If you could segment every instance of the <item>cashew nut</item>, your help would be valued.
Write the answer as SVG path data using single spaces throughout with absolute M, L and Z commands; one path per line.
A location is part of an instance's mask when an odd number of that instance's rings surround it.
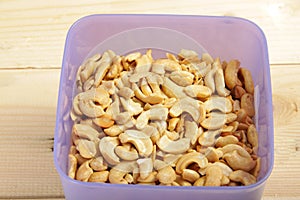
M 99 172 L 93 172 L 89 178 L 88 181 L 91 182 L 103 182 L 103 183 L 107 181 L 108 180 L 109 172 L 110 171 L 101 171 Z
M 208 160 L 208 161 L 213 163 L 217 161 L 219 161 L 219 159 L 223 156 L 223 152 L 221 150 L 213 148 L 214 147 L 208 147 L 205 152 L 205 155 Z
M 140 104 L 135 102 L 131 99 L 126 99 L 122 97 L 120 97 L 120 101 L 125 111 L 126 111 L 132 116 L 140 114 L 143 110 L 143 109 Z
M 144 159 L 139 159 L 136 161 L 139 167 L 139 171 L 141 179 L 145 179 L 149 176 L 153 169 L 153 163 L 151 158 L 142 158 Z
M 208 164 L 208 161 L 206 157 L 202 154 L 198 152 L 192 152 L 185 154 L 178 159 L 176 166 L 176 173 L 181 174 L 183 173 L 183 170 L 187 168 L 190 164 L 195 163 L 201 168 L 205 168 Z
M 224 154 L 223 159 L 224 157 L 224 159 L 232 169 L 237 170 L 242 169 L 240 170 L 249 171 L 255 167 L 256 163 L 251 157 L 245 157 L 242 155 L 236 150 L 235 150 L 232 152 Z
M 104 114 L 101 116 L 93 119 L 93 122 L 98 126 L 102 128 L 107 128 L 111 127 L 114 123 L 114 119 L 113 121 L 112 116 L 107 114 Z
M 120 143 L 118 137 L 104 137 L 100 140 L 99 147 L 100 151 L 102 155 L 106 161 L 107 162 L 112 165 L 116 165 L 116 164 L 120 163 L 120 159 L 119 158 L 115 153 L 115 149 Z
M 107 169 L 108 168 L 107 163 L 105 163 L 103 158 L 104 157 L 100 156 L 98 157 L 97 157 L 91 160 L 90 163 L 90 167 L 95 171 L 103 171 Z
M 137 153 L 136 149 L 130 147 L 130 145 L 126 146 L 125 145 L 123 146 L 118 146 L 115 148 L 115 152 L 117 156 L 124 160 L 128 160 L 129 161 L 138 159 L 138 151 Z
M 166 70 L 167 71 L 171 72 L 176 71 L 180 71 L 181 69 L 180 65 L 175 61 L 167 59 L 156 59 L 152 64 L 152 72 L 154 72 L 158 74 L 164 74 Z
M 254 153 L 257 154 L 258 148 L 258 135 L 255 127 L 253 124 L 249 126 L 247 132 L 247 137 L 248 141 L 252 146 L 252 148 Z
M 168 97 L 173 98 L 171 97 L 179 99 L 186 97 L 186 95 L 183 91 L 184 87 L 182 87 L 178 85 L 168 78 L 166 77 L 163 78 L 162 90 Z
M 194 183 L 196 180 L 200 178 L 200 177 L 199 173 L 193 170 L 189 169 L 183 169 L 182 176 L 183 179 L 189 181 L 190 183 Z
M 190 139 L 191 143 L 191 145 L 195 145 L 199 137 L 202 133 L 201 129 L 200 131 L 196 122 L 192 121 L 185 120 L 184 124 L 185 128 L 185 133 L 184 135 L 185 137 Z
M 160 182 L 164 184 L 169 184 L 173 183 L 176 179 L 176 174 L 174 170 L 171 166 L 166 166 L 164 167 L 159 170 L 158 169 L 157 178 L 159 181 Z
M 76 179 L 82 181 L 87 182 L 90 176 L 92 175 L 93 171 L 89 165 L 89 161 L 86 161 L 82 164 L 81 164 L 77 170 L 76 175 Z
M 205 116 L 203 116 L 204 113 L 200 111 L 203 109 L 202 105 L 199 104 L 197 100 L 192 99 L 188 97 L 186 97 L 179 100 L 170 108 L 169 112 L 172 117 L 176 117 L 180 116 L 183 112 L 186 112 L 191 115 L 194 121 L 198 122 L 202 120 Z
M 153 149 L 153 144 L 149 136 L 146 134 L 140 131 L 134 130 L 126 130 L 125 132 L 120 134 L 119 137 L 122 144 L 123 142 L 123 144 L 128 142 L 133 144 L 136 148 L 137 149 L 140 156 L 145 157 L 149 156 L 152 153 Z
M 229 176 L 230 180 L 237 182 L 241 182 L 242 184 L 246 186 L 249 185 L 256 183 L 256 178 L 254 176 L 249 173 L 242 170 L 235 170 L 237 171 L 233 171 Z
M 208 169 L 206 171 L 206 177 L 205 186 L 221 186 L 223 174 L 221 168 L 219 166 L 215 165 L 208 167 Z
M 216 96 L 211 96 L 209 99 L 204 102 L 204 106 L 207 112 L 215 111 L 219 111 L 224 113 L 228 113 L 232 111 L 232 104 L 228 98 Z
M 99 85 L 108 71 L 112 63 L 112 59 L 116 56 L 114 52 L 110 50 L 109 50 L 105 52 L 104 52 L 101 58 L 100 57 L 99 64 L 97 66 L 95 70 L 94 85 L 95 87 L 99 86 Z
M 241 98 L 241 108 L 245 110 L 249 117 L 253 117 L 255 114 L 254 102 L 254 98 L 253 95 L 249 94 L 250 93 L 245 93 Z
M 101 58 L 101 55 L 99 54 L 95 54 L 95 55 L 88 59 L 82 64 L 81 69 L 78 70 L 79 74 L 78 74 L 80 78 L 81 82 L 82 83 L 83 83 L 90 78 L 90 77 L 94 72 L 96 68 L 97 64 L 98 65 Z
M 124 177 L 129 173 L 135 171 L 133 170 L 139 167 L 135 161 L 124 161 L 115 166 L 110 170 L 109 177 L 109 182 L 115 184 L 128 184 L 127 180 Z
M 219 130 L 208 130 L 204 132 L 198 139 L 199 144 L 203 145 L 204 146 L 213 146 L 215 144 L 216 140 L 220 135 L 221 131 Z
M 100 134 L 99 132 L 90 126 L 83 124 L 74 124 L 72 130 L 72 132 L 80 138 L 82 138 L 87 139 L 91 141 L 95 141 L 99 138 Z
M 178 85 L 181 86 L 185 87 L 191 85 L 193 83 L 194 75 L 186 71 L 175 71 L 170 74 L 170 79 Z
M 96 146 L 95 142 L 83 139 L 80 139 L 78 142 L 76 149 L 77 149 L 82 157 L 89 159 L 89 158 L 93 158 L 96 154 L 97 153 Z
M 229 95 L 230 93 L 230 92 L 227 88 L 226 90 L 225 84 L 223 70 L 222 68 L 218 68 L 215 73 L 215 84 L 217 93 L 221 96 L 225 97 Z
M 206 86 L 200 85 L 188 85 L 190 86 L 186 86 L 183 90 L 187 95 L 193 98 L 205 99 L 211 96 L 212 94 L 212 92 L 210 88 Z
M 170 140 L 167 135 L 163 135 L 156 143 L 159 148 L 163 151 L 169 153 L 178 154 L 186 152 L 190 147 L 190 139 L 188 138 L 184 138 L 174 141 Z
M 251 73 L 248 69 L 244 68 L 240 68 L 238 72 L 238 76 L 241 81 L 245 87 L 245 91 L 246 89 L 247 93 L 249 93 L 253 95 L 254 93 L 254 85 Z
M 77 166 L 77 160 L 75 156 L 71 154 L 69 154 L 68 157 L 68 175 L 69 177 L 74 179 L 76 174 Z
M 111 102 L 111 100 L 108 92 L 101 88 L 95 88 L 97 89 L 93 89 L 80 93 L 78 99 L 79 97 L 79 107 L 81 112 L 85 115 L 92 118 L 98 117 L 104 114 L 104 110 Z
M 137 119 L 136 124 L 136 128 L 138 129 L 142 129 L 147 125 L 149 120 L 166 120 L 168 115 L 168 109 L 164 107 L 153 107 L 148 110 L 141 113 Z
M 226 135 L 228 136 L 220 137 L 216 140 L 215 146 L 218 147 L 223 147 L 229 144 L 236 144 L 240 141 L 237 139 L 238 138 L 232 135 Z
M 237 85 L 242 86 L 242 84 L 240 80 L 238 78 L 237 74 L 239 69 L 240 63 L 238 60 L 231 60 L 227 65 L 224 73 L 226 86 L 231 90 Z

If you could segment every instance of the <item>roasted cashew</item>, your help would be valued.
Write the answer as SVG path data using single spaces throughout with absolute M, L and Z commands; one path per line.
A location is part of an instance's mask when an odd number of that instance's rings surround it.
M 95 55 L 88 59 L 81 65 L 81 69 L 78 70 L 81 83 L 83 83 L 91 77 L 100 61 L 101 57 L 101 55 L 99 54 L 95 54 Z
M 190 86 L 186 86 L 183 90 L 187 95 L 193 98 L 205 99 L 210 97 L 212 94 L 212 92 L 210 88 L 206 86 L 200 85 L 188 85 Z
M 120 159 L 119 158 L 115 153 L 115 149 L 120 143 L 118 137 L 104 137 L 100 140 L 99 147 L 100 151 L 106 162 L 107 162 L 112 165 L 115 165 L 120 163 Z
M 80 93 L 78 99 L 79 97 L 79 107 L 81 112 L 85 115 L 92 118 L 98 117 L 104 114 L 104 110 L 107 106 L 108 107 L 112 100 L 110 99 L 109 94 L 108 92 L 101 88 L 95 88 L 97 89 L 92 89 L 85 92 Z
M 233 97 L 237 99 L 240 99 L 246 92 L 244 88 L 238 85 L 237 85 L 233 87 L 231 91 L 232 98 Z
M 120 97 L 120 101 L 122 106 L 123 106 L 124 110 L 128 112 L 131 116 L 134 116 L 140 114 L 143 110 L 143 109 L 140 104 L 135 102 L 131 99 L 126 99 L 122 97 Z
M 254 102 L 254 98 L 253 95 L 249 94 L 250 93 L 245 93 L 241 98 L 241 108 L 245 110 L 249 117 L 253 117 L 255 114 Z
M 146 179 L 151 173 L 153 169 L 153 163 L 151 158 L 142 158 L 144 159 L 139 159 L 136 161 L 139 167 L 140 178 L 142 179 Z
M 235 170 L 237 171 L 233 171 L 229 176 L 230 180 L 237 182 L 241 182 L 242 184 L 246 186 L 246 185 L 250 185 L 256 183 L 256 178 L 252 175 L 249 173 L 242 170 Z
M 168 116 L 168 109 L 164 107 L 153 107 L 148 110 L 141 113 L 138 117 L 136 123 L 136 128 L 138 129 L 142 129 L 147 125 L 149 120 L 166 120 Z
M 171 166 L 166 166 L 158 170 L 157 177 L 158 181 L 164 184 L 169 184 L 173 183 L 176 179 L 176 174 L 174 170 Z
M 114 52 L 110 50 L 109 50 L 105 52 L 104 52 L 101 58 L 100 57 L 99 63 L 96 68 L 95 70 L 94 85 L 96 87 L 98 87 L 108 71 L 110 66 L 111 66 L 113 58 L 116 56 Z
M 232 104 L 228 98 L 216 96 L 211 96 L 209 99 L 204 102 L 204 106 L 207 112 L 215 111 L 219 111 L 224 113 L 228 113 L 232 111 Z
M 206 157 L 202 154 L 198 152 L 191 152 L 186 154 L 185 154 L 179 158 L 179 159 L 176 164 L 176 173 L 181 174 L 183 173 L 183 170 L 187 168 L 190 164 L 195 163 L 201 168 L 205 168 L 208 164 L 208 161 Z
M 136 162 L 134 161 L 129 161 L 131 162 L 125 161 L 124 161 L 115 166 L 110 170 L 109 177 L 109 181 L 110 183 L 119 184 L 128 184 L 127 179 L 126 181 L 124 177 L 125 177 L 128 173 L 133 172 L 135 168 L 138 168 L 138 166 Z
M 136 148 L 140 156 L 145 157 L 149 156 L 152 152 L 153 148 L 153 144 L 149 136 L 146 134 L 140 131 L 134 130 L 125 130 L 125 132 L 120 134 L 119 137 L 122 144 L 123 142 L 123 144 L 128 142 L 133 144 Z
M 204 186 L 206 180 L 206 176 L 203 176 L 201 177 L 194 182 L 193 186 Z
M 216 140 L 220 135 L 221 131 L 219 130 L 208 130 L 206 131 L 201 135 L 200 136 L 198 139 L 199 144 L 200 144 L 207 147 L 209 146 L 213 146 L 215 144 Z
M 204 109 L 202 105 L 200 105 L 198 101 L 190 98 L 188 97 L 186 97 L 179 100 L 170 108 L 169 113 L 172 117 L 176 117 L 180 116 L 183 112 L 188 112 L 186 113 L 190 114 L 194 121 L 198 122 L 201 121 L 205 117 L 203 112 L 200 112 Z
M 97 153 L 96 146 L 95 142 L 84 139 L 79 139 L 78 143 L 76 147 L 76 148 L 79 152 L 81 156 L 88 159 L 93 158 L 96 154 Z
M 130 145 L 127 146 L 129 147 L 125 146 L 118 146 L 115 148 L 115 152 L 117 156 L 124 160 L 125 160 L 129 161 L 138 159 L 139 155 L 138 157 L 138 151 L 137 153 L 136 149 L 130 147 Z
M 107 169 L 108 168 L 107 164 L 104 160 L 102 156 L 98 156 L 100 157 L 97 157 L 91 160 L 90 163 L 90 167 L 95 171 L 103 171 Z
M 154 72 L 158 74 L 163 74 L 167 71 L 168 72 L 179 71 L 181 70 L 181 66 L 175 61 L 167 59 L 156 59 L 152 64 L 152 72 Z
M 216 140 L 215 146 L 218 147 L 223 147 L 229 144 L 236 144 L 240 141 L 237 139 L 238 138 L 232 135 L 226 135 L 228 136 L 220 137 Z
M 213 163 L 219 161 L 219 159 L 223 156 L 223 152 L 221 150 L 213 148 L 214 147 L 208 147 L 205 152 L 205 155 L 209 162 Z
M 107 128 L 111 127 L 114 123 L 114 119 L 113 121 L 112 116 L 107 114 L 104 114 L 101 116 L 93 119 L 93 122 L 98 126 L 102 128 Z
M 87 140 L 93 141 L 97 141 L 95 140 L 99 139 L 100 133 L 96 130 L 90 126 L 83 124 L 74 124 L 72 130 L 72 132 L 80 138 L 89 139 Z
M 245 87 L 245 91 L 246 89 L 247 93 L 249 93 L 253 95 L 254 93 L 254 85 L 251 73 L 248 69 L 244 68 L 240 68 L 238 72 L 238 76 L 241 81 Z
M 215 165 L 208 167 L 208 169 L 206 171 L 206 177 L 205 186 L 221 186 L 222 180 L 223 175 L 222 170 L 219 166 Z
M 152 93 L 149 95 L 148 96 L 141 91 L 138 86 L 134 83 L 132 84 L 132 88 L 134 92 L 136 97 L 142 101 L 146 103 L 155 104 L 162 102 L 162 100 L 165 98 L 159 93 Z
M 189 72 L 185 71 L 175 71 L 170 74 L 170 79 L 178 85 L 184 87 L 191 85 L 193 83 L 194 75 Z
M 167 96 L 171 98 L 175 98 L 180 99 L 186 97 L 186 95 L 183 91 L 184 87 L 182 87 L 178 85 L 171 80 L 167 77 L 164 77 L 163 79 L 162 90 Z
M 71 154 L 69 154 L 68 157 L 68 175 L 69 177 L 74 179 L 76 174 L 77 168 L 77 160 L 75 156 Z
M 124 127 L 120 125 L 114 125 L 108 128 L 104 129 L 105 134 L 109 136 L 113 136 L 111 137 L 117 136 L 123 132 L 124 131 Z
M 183 179 L 189 181 L 191 183 L 193 183 L 200 178 L 200 177 L 199 173 L 193 170 L 189 169 L 183 169 L 182 176 Z
M 190 139 L 191 143 L 191 145 L 195 145 L 199 137 L 202 133 L 202 131 L 198 126 L 196 122 L 192 121 L 185 120 L 184 124 L 185 128 L 185 133 L 184 135 L 185 137 Z
M 223 159 L 224 157 L 224 159 L 232 169 L 237 170 L 241 169 L 239 170 L 249 171 L 255 167 L 256 163 L 251 157 L 245 157 L 240 154 L 239 153 L 237 150 L 235 150 L 232 152 L 224 154 Z
M 186 152 L 190 147 L 190 139 L 188 138 L 184 138 L 174 141 L 170 140 L 167 135 L 163 135 L 156 143 L 159 148 L 163 151 L 169 153 L 178 154 Z
M 239 61 L 235 60 L 231 60 L 227 65 L 224 73 L 226 86 L 231 90 L 237 85 L 242 86 L 242 84 L 240 80 L 238 78 L 237 74 L 239 69 L 240 63 Z
M 87 182 L 90 176 L 92 175 L 93 171 L 91 167 L 89 166 L 89 162 L 91 161 L 86 161 L 82 164 L 81 164 L 77 170 L 76 175 L 76 179 L 82 181 Z
M 103 183 L 107 181 L 109 176 L 109 171 L 102 171 L 98 172 L 93 172 L 89 178 L 88 181 L 91 182 L 103 182 Z
M 256 155 L 258 151 L 258 136 L 257 131 L 254 125 L 253 124 L 249 126 L 247 132 L 247 137 L 248 141 L 252 146 L 253 151 Z
M 215 85 L 217 93 L 221 96 L 225 97 L 229 95 L 230 93 L 230 92 L 227 88 L 226 90 L 225 84 L 223 70 L 222 68 L 218 68 L 215 73 Z
M 207 87 L 211 89 L 210 90 L 212 91 L 213 94 L 215 91 L 216 87 L 215 83 L 215 79 L 214 79 L 217 68 L 214 64 L 212 68 L 209 72 L 208 72 L 204 78 L 204 82 Z

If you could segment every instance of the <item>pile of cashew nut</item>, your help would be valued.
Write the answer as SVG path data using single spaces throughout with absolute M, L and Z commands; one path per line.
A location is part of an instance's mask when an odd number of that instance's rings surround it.
M 255 114 L 254 103 L 254 85 L 250 71 L 241 67 L 239 60 L 222 61 L 218 58 L 214 59 L 206 52 L 200 57 L 193 51 L 184 49 L 176 56 L 167 52 L 166 58 L 153 59 L 151 49 L 144 54 L 137 52 L 124 56 L 120 56 L 109 50 L 100 55 L 95 55 L 87 60 L 79 67 L 76 79 L 76 90 L 70 115 L 74 123 L 72 130 L 72 143 L 69 153 L 68 176 L 79 181 L 97 182 L 119 184 L 141 184 L 175 186 L 237 186 L 254 184 L 257 180 L 260 168 L 260 158 L 257 154 L 258 150 L 258 140 L 257 131 L 252 119 Z

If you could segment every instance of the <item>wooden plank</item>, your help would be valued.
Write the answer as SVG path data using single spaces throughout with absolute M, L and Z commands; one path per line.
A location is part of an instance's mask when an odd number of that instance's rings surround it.
M 167 0 L 159 0 L 151 1 L 151 5 L 146 1 L 133 0 L 129 1 L 114 0 L 98 1 L 94 0 L 82 1 L 68 1 L 64 0 L 44 1 L 36 1 L 32 4 L 25 0 L 14 1 L 10 0 L 2 0 L 0 3 L 0 58 L 1 62 L 0 67 L 4 68 L 17 67 L 21 68 L 46 66 L 55 68 L 61 65 L 65 39 L 69 27 L 78 19 L 84 16 L 97 13 L 102 14 L 127 13 L 180 14 L 230 16 L 234 16 L 246 18 L 256 23 L 262 28 L 266 35 L 268 41 L 270 56 L 270 61 L 272 64 L 285 63 L 300 63 L 300 57 L 298 53 L 300 51 L 300 46 L 295 44 L 300 44 L 300 26 L 297 25 L 300 23 L 300 1 L 290 0 L 264 1 L 256 0 L 250 1 L 228 0 L 225 5 L 223 0 L 208 1 L 202 0 L 184 1 L 176 0 L 171 3 Z
M 60 70 L 0 70 L 0 93 L 6 95 L 1 95 L 0 104 L 0 175 L 1 179 L 0 190 L 0 198 L 25 198 L 30 198 L 63 197 L 63 193 L 58 175 L 54 167 L 53 160 L 53 143 L 58 82 Z
M 63 199 L 63 193 L 59 178 L 53 164 L 53 155 L 52 150 L 55 121 L 55 114 L 58 84 L 60 69 L 35 70 L 31 69 L 29 70 L 0 70 L 0 93 L 5 95 L 0 98 L 0 173 L 1 180 L 0 187 L 0 199 L 5 198 L 9 199 L 13 198 L 44 199 L 50 198 L 59 199 Z M 271 68 L 273 92 L 274 118 L 275 126 L 275 165 L 271 176 L 268 180 L 264 194 L 264 200 L 292 200 L 299 199 L 300 195 L 300 170 L 299 166 L 300 162 L 300 137 L 299 132 L 300 124 L 298 108 L 300 104 L 300 86 L 297 79 L 300 72 L 300 65 L 276 65 Z

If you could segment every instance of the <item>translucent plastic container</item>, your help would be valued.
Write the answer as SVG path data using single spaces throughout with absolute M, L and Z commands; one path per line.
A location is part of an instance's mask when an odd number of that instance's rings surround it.
M 121 199 L 125 200 L 140 199 L 148 200 L 167 199 L 177 200 L 184 199 L 193 199 L 213 200 L 217 199 L 228 200 L 259 200 L 262 196 L 265 184 L 272 170 L 274 158 L 273 123 L 272 97 L 267 42 L 262 30 L 255 24 L 245 19 L 230 17 L 159 15 L 91 15 L 78 20 L 70 29 L 67 36 L 62 66 L 57 112 L 54 147 L 54 162 L 61 179 L 66 199 L 71 200 L 87 199 L 92 200 L 96 199 L 113 200 Z M 84 60 L 95 53 L 110 49 L 121 55 L 134 51 L 143 51 L 152 47 L 154 57 L 164 56 L 165 52 L 178 53 L 182 48 L 191 49 L 200 53 L 207 51 L 214 57 L 219 57 L 223 60 L 237 59 L 241 61 L 243 67 L 247 68 L 252 72 L 256 90 L 256 124 L 259 135 L 259 150 L 258 154 L 261 158 L 261 169 L 258 182 L 249 186 L 227 187 L 191 187 L 128 185 L 89 183 L 73 180 L 67 176 L 68 153 L 71 143 L 71 137 L 72 121 L 69 115 L 72 105 L 73 90 L 77 69 Z

